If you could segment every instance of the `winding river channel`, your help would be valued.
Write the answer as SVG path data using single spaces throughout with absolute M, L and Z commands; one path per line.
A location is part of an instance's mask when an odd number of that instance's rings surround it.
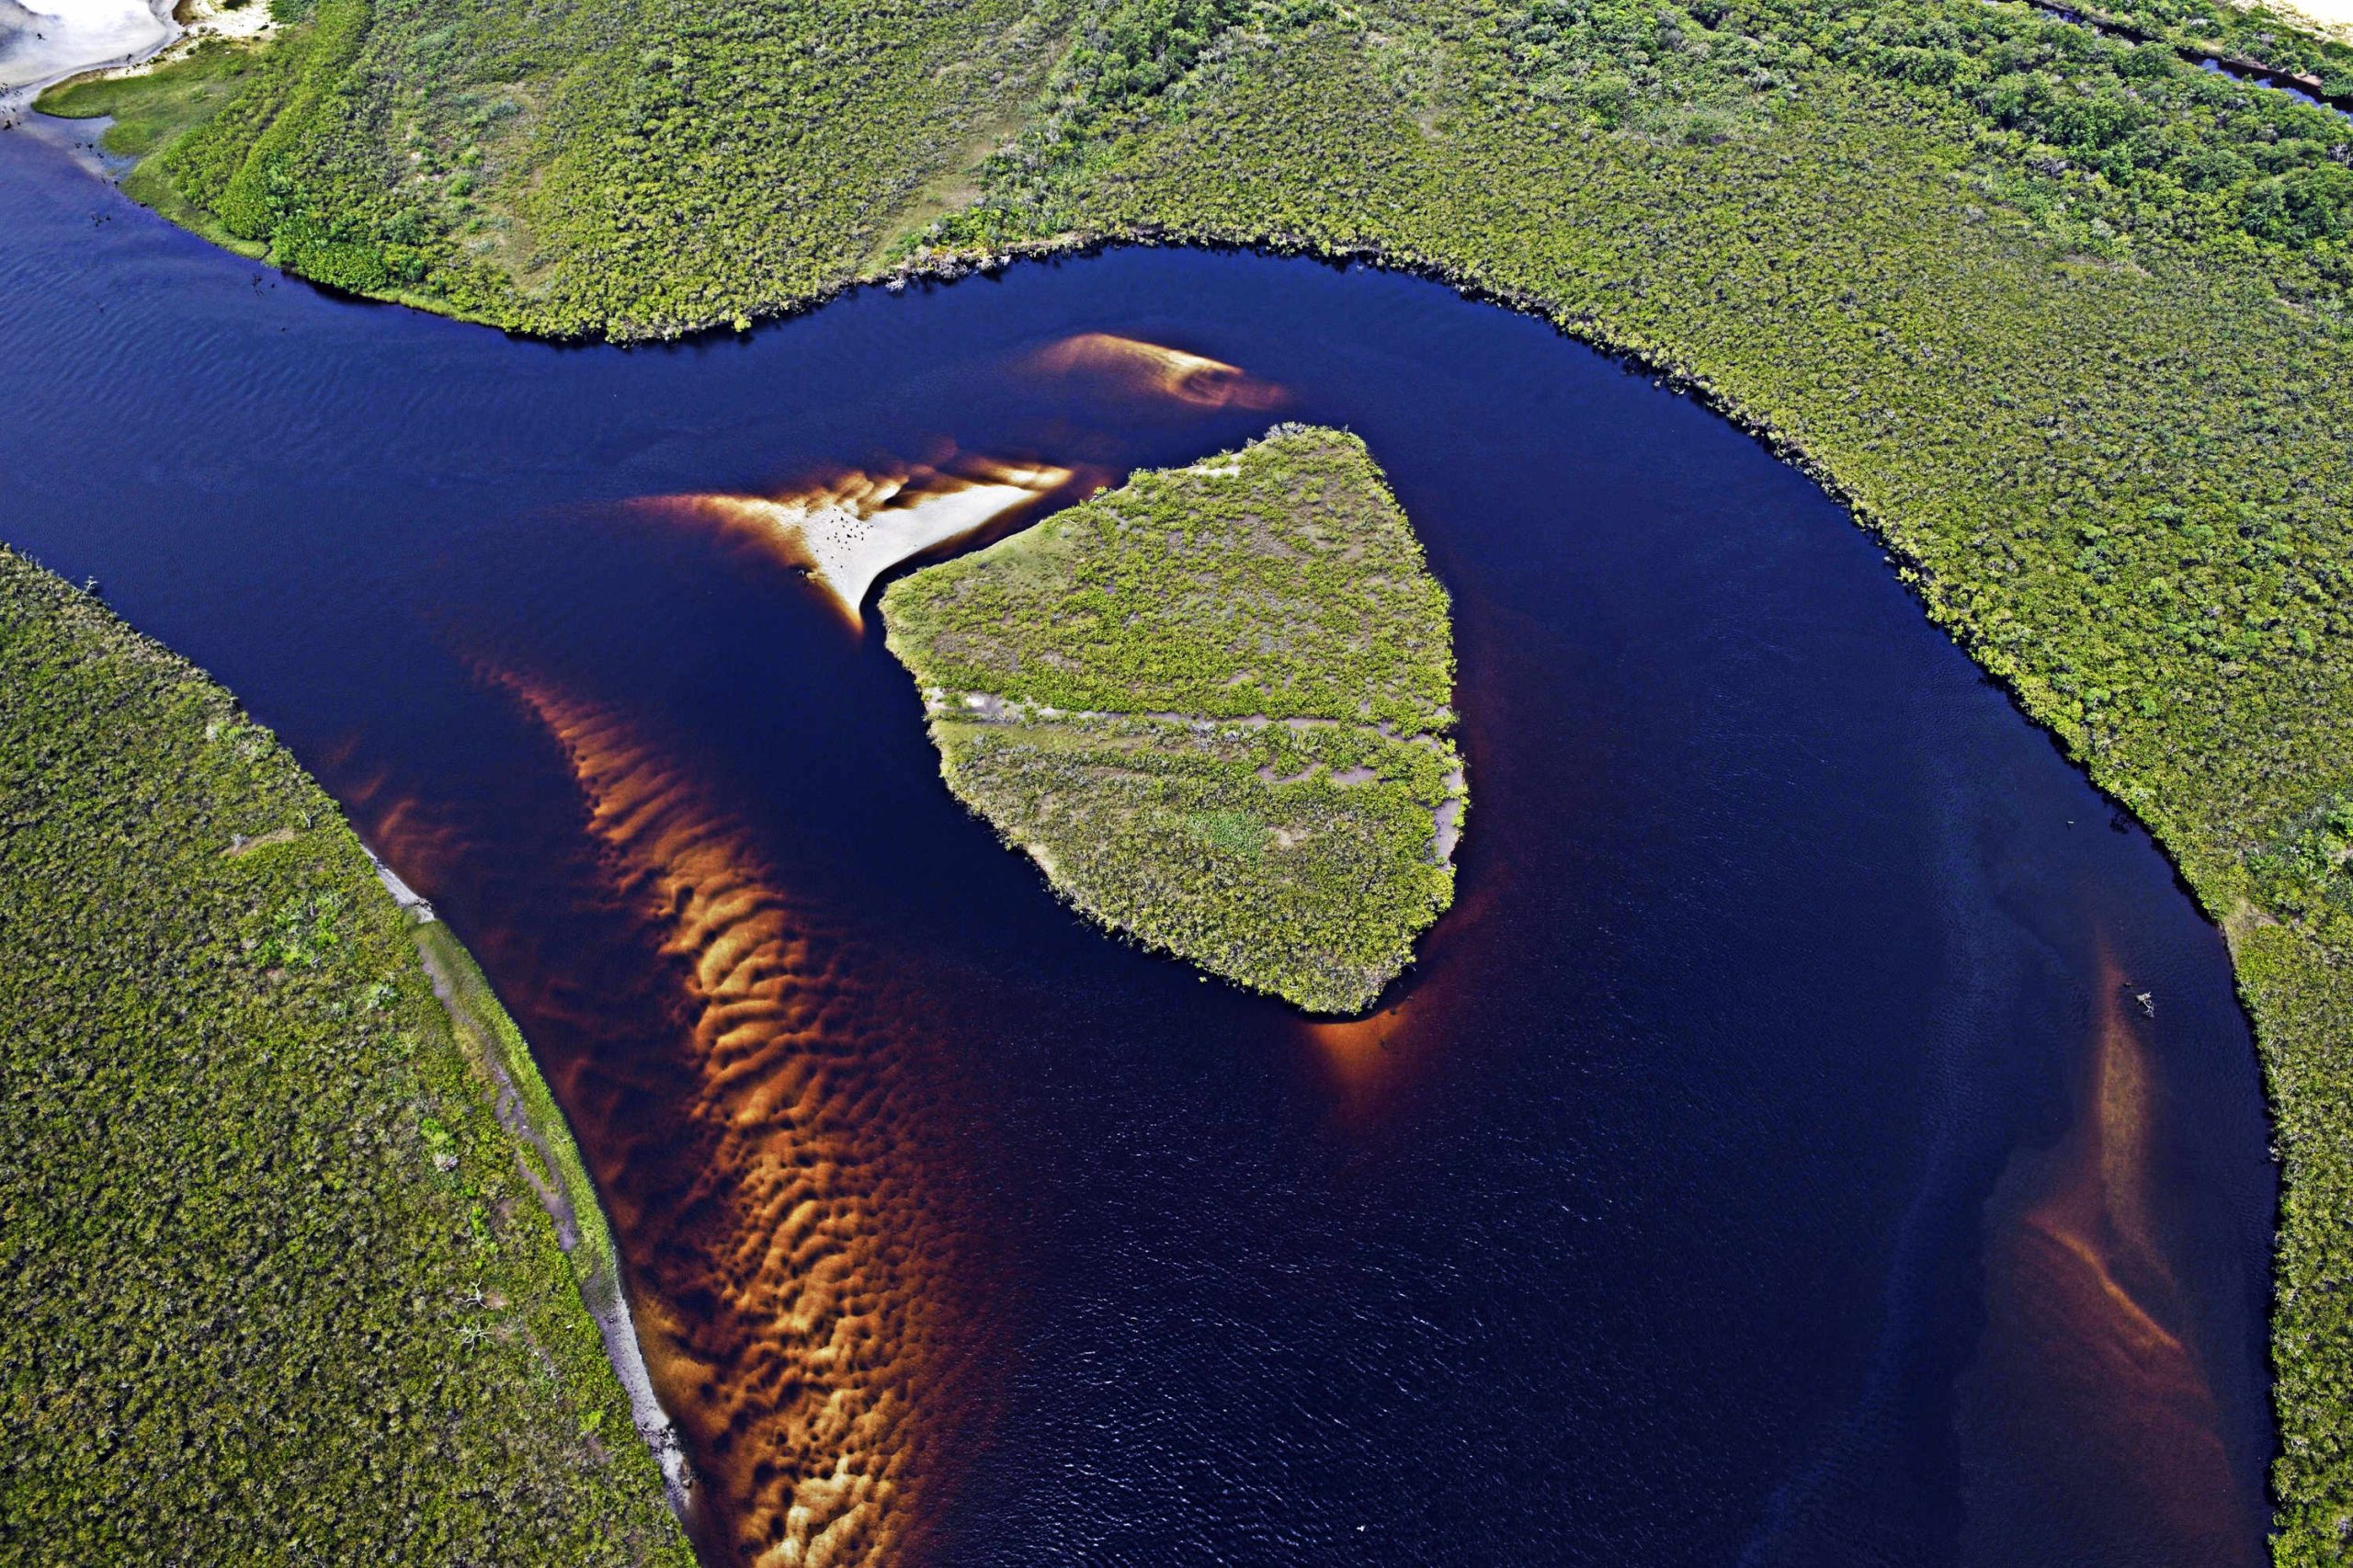
M 2262 1562 L 2271 1437 L 2264 1347 L 2274 1181 L 2256 1063 L 2222 949 L 2158 855 L 1926 619 L 1841 507 L 1718 417 L 1533 323 L 1407 278 L 1245 256 L 1129 250 L 896 296 L 871 290 L 754 334 L 640 350 L 552 347 L 321 293 L 172 231 L 28 130 L 0 140 L 0 533 L 231 686 L 346 805 L 362 834 L 471 943 L 540 1055 L 612 1212 L 654 1376 L 701 1478 L 695 1526 L 714 1565 L 824 1525 L 840 1562 L 2222 1566 Z M 1128 472 L 1235 446 L 1281 418 L 1347 425 L 1387 468 L 1456 604 L 1472 812 L 1457 905 L 1374 1017 L 1326 1027 L 1108 938 L 1075 918 L 940 785 L 912 685 L 881 643 L 724 519 L 817 498 L 1028 486 L 1002 529 Z

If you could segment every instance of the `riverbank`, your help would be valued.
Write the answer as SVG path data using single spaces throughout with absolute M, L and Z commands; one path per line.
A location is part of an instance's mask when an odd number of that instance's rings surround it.
M 415 926 L 386 892 L 335 806 L 224 693 L 80 592 L 0 550 L 0 922 L 13 934 L 0 960 L 0 1206 L 12 1267 L 0 1288 L 0 1359 L 15 1369 L 0 1427 L 15 1460 L 3 1482 L 10 1533 L 86 1561 L 144 1558 L 162 1541 L 197 1559 L 346 1554 L 573 1564 L 691 1562 L 648 1449 L 618 1435 L 632 1408 L 582 1306 L 583 1286 L 612 1278 L 609 1244 L 593 1206 L 568 1198 L 594 1264 L 577 1277 L 533 1190 L 587 1191 L 550 1105 L 520 1144 L 494 1112 L 493 1086 L 529 1105 L 545 1093 L 496 1051 L 498 1014 L 445 926 Z
M 672 1511 L 683 1523 L 688 1515 L 693 1479 L 676 1431 L 654 1390 L 626 1296 L 620 1255 L 598 1196 L 568 1126 L 523 1038 L 473 959 L 445 925 L 427 915 L 414 932 L 422 966 L 476 1073 L 491 1089 L 494 1112 L 515 1142 L 517 1165 L 555 1229 L 558 1244 L 571 1263 L 584 1304 L 597 1324 L 608 1361 L 627 1396 L 635 1432 L 657 1462 Z

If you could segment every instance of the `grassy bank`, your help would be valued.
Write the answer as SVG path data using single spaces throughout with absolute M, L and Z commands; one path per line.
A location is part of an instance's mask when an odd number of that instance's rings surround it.
M 214 116 L 240 93 L 259 65 L 260 51 L 251 44 L 216 40 L 206 41 L 184 58 L 139 76 L 83 79 L 60 85 L 40 95 L 36 106 L 40 111 L 67 119 L 113 118 L 99 142 L 108 153 L 140 160 L 124 180 L 124 188 L 131 197 L 222 244 L 232 238 L 209 213 L 184 196 L 158 153 Z
M 71 119 L 113 118 L 100 140 L 105 152 L 119 156 L 143 158 L 210 118 L 233 97 L 257 65 L 256 50 L 214 40 L 200 46 L 183 60 L 144 74 L 120 77 L 91 77 L 63 84 L 42 94 L 38 103 L 40 112 Z
M 76 591 L 0 551 L 0 1233 L 1 1557 L 28 1561 L 294 1562 L 320 1561 L 683 1563 L 690 1562 L 555 1232 L 495 1111 L 476 1034 L 512 1027 L 486 995 L 445 1008 L 420 960 L 416 928 L 395 908 L 333 804 L 224 693 Z M 427 928 L 445 965 L 466 961 L 447 933 Z
M 1245 449 L 1179 470 L 1147 473 L 979 552 L 933 566 L 893 584 L 881 600 L 892 650 L 916 676 L 949 786 L 1088 915 L 1224 977 L 1321 1013 L 1360 1012 L 1410 960 L 1414 940 L 1451 903 L 1453 872 L 1436 845 L 1443 810 L 1449 845 L 1467 802 L 1451 729 L 1452 646 L 1445 592 L 1427 571 L 1418 541 L 1361 441 L 1338 431 L 1286 426 Z
M 494 1114 L 515 1145 L 519 1167 L 553 1226 L 611 1366 L 625 1391 L 638 1437 L 656 1458 L 674 1511 L 683 1517 L 688 1504 L 688 1471 L 676 1433 L 654 1392 L 625 1292 L 619 1250 L 577 1143 L 525 1040 L 472 955 L 438 920 L 418 926 L 414 933 L 422 971 L 450 1022 L 454 1038 L 489 1095 Z
M 2282 1563 L 2336 1561 L 2353 1518 L 2353 750 L 2343 739 L 2353 699 L 2353 121 L 2197 68 L 2178 47 L 2206 40 L 2296 71 L 2341 72 L 2340 56 L 2268 19 L 2171 0 L 2113 8 L 2158 38 L 2143 44 L 1983 0 L 1703 0 L 1686 6 L 1600 0 L 1087 0 L 946 7 L 801 5 L 554 11 L 527 28 L 519 7 L 327 0 L 297 62 L 318 91 L 261 90 L 156 154 L 188 197 L 289 264 L 348 287 L 415 290 L 481 319 L 541 332 L 655 335 L 801 304 L 890 254 L 910 263 L 1099 236 L 1161 235 L 1382 256 L 1507 300 L 1677 378 L 1807 466 L 1887 541 L 1927 608 L 2106 788 L 2148 823 L 2231 937 L 2265 1059 L 2286 1170 L 2277 1310 Z
M 319 281 L 528 330 L 581 335 L 622 318 L 707 324 L 747 317 L 765 302 L 818 290 L 869 266 L 885 242 L 969 198 L 963 170 L 1026 113 L 1067 18 L 1013 0 L 842 0 L 693 7 L 432 0 L 380 17 L 366 0 L 277 0 L 280 33 L 236 96 L 155 153 L 132 178 L 152 205 L 163 190 L 215 233 Z M 51 93 L 37 106 L 49 112 L 102 112 L 96 90 L 80 100 Z M 156 77 L 179 81 L 190 67 L 174 64 Z

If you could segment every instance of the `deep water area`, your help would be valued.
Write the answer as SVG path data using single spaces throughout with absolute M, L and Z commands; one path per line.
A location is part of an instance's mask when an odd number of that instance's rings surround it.
M 895 295 L 871 289 L 752 334 L 635 349 L 551 346 L 320 292 L 169 229 L 28 132 L 0 139 L 0 534 L 224 681 L 345 804 L 358 830 L 473 949 L 541 1059 L 611 1212 L 654 1375 L 702 1481 L 695 1528 L 714 1565 L 824 1526 L 846 1559 L 950 1564 L 1678 1564 L 2204 1568 L 2264 1561 L 2268 1259 L 2276 1192 L 2256 1065 L 2223 949 L 2159 855 L 1923 616 L 1875 545 L 1817 486 L 1710 411 L 1531 321 L 1407 277 L 1250 256 L 1132 248 Z M 1281 419 L 1347 426 L 1385 468 L 1453 600 L 1472 809 L 1454 907 L 1369 1018 L 1319 1023 L 1092 928 L 947 793 L 906 672 L 756 528 L 762 510 L 1007 489 L 984 539 L 1127 475 L 1243 444 Z

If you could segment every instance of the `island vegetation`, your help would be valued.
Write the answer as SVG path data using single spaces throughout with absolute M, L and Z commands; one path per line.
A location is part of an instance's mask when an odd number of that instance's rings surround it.
M 148 155 L 198 219 L 312 277 L 536 333 L 649 337 L 798 308 L 864 275 L 944 270 L 1108 239 L 1237 243 L 1407 267 L 1533 312 L 1712 403 L 1821 479 L 1884 543 L 1927 610 L 2157 836 L 2230 938 L 2266 1066 L 2284 1177 L 2276 1312 L 2278 1562 L 2337 1562 L 2353 1527 L 2353 118 L 2209 64 L 2254 63 L 2342 101 L 2352 52 L 2257 7 L 2142 0 L 2073 17 L 2004 0 L 989 0 L 961 6 L 814 0 L 684 8 L 318 0 L 217 111 Z
M 585 1176 L 518 1039 L 446 927 L 411 924 L 335 808 L 273 738 L 199 672 L 126 628 L 92 597 L 0 550 L 0 1557 L 27 1562 L 444 1562 L 681 1565 L 693 1562 L 582 1294 L 613 1291 L 619 1279 Z M 535 1187 L 574 1221 L 561 1238 Z
M 1336 430 L 1281 426 L 1260 441 L 1181 470 L 1145 473 L 986 549 L 894 582 L 881 600 L 890 647 L 917 679 L 949 785 L 1088 915 L 1218 974 L 1319 1013 L 1361 1012 L 1410 960 L 1414 940 L 1452 901 L 1451 849 L 1468 801 L 1461 761 L 1450 738 L 1453 656 L 1447 601 L 1404 516 L 1360 440 Z

